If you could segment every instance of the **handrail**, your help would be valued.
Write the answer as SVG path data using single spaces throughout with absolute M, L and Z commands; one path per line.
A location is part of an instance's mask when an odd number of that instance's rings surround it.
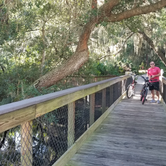
M 34 105 L 44 102 L 60 97 L 71 94 L 72 93 L 84 90 L 86 90 L 105 83 L 109 83 L 110 81 L 114 81 L 109 84 L 105 85 L 108 86 L 109 86 L 121 80 L 123 80 L 129 77 L 128 75 L 124 75 L 122 76 L 116 77 L 101 81 L 89 84 L 76 87 L 60 91 L 44 95 L 35 97 L 28 99 L 24 99 L 24 100 L 12 103 L 0 106 L 0 115 L 21 109 Z M 98 88 L 94 90 L 93 89 L 93 93 L 100 90 L 105 87 L 100 87 L 102 88 Z M 87 95 L 91 94 L 90 92 L 84 95 L 80 95 L 82 96 L 77 98 L 80 98 Z
M 162 77 L 162 82 L 166 84 L 166 78 L 164 77 Z
M 87 95 L 92 94 L 114 84 L 119 81 L 126 79 L 131 76 L 127 75 L 123 75 L 125 76 L 116 77 L 98 82 L 85 85 L 78 87 L 68 89 L 57 92 L 36 97 L 29 99 L 27 99 L 9 104 L 0 106 L 0 132 L 2 132 L 18 125 L 26 121 L 29 121 L 38 117 L 55 109 L 72 102 Z
M 162 76 L 160 82 L 160 94 L 162 98 L 161 97 L 163 104 L 164 102 L 164 106 L 165 108 L 166 98 L 166 78 Z
M 21 165 L 26 166 L 32 166 L 33 158 L 33 147 L 36 143 L 32 141 L 36 141 L 41 142 L 37 145 L 44 144 L 48 141 L 43 139 L 42 137 L 40 141 L 37 135 L 45 133 L 45 136 L 55 141 L 59 141 L 58 138 L 64 139 L 66 141 L 62 140 L 64 148 L 70 148 L 79 137 L 75 134 L 77 134 L 77 129 L 75 126 L 79 122 L 80 118 L 85 118 L 80 116 L 79 110 L 85 109 L 86 118 L 90 119 L 89 120 L 85 119 L 83 121 L 83 125 L 84 129 L 89 126 L 96 123 L 96 124 L 92 131 L 95 129 L 108 114 L 111 109 L 120 101 L 126 89 L 128 83 L 128 78 L 131 78 L 131 74 L 112 78 L 98 82 L 93 83 L 52 93 L 12 103 L 0 106 L 0 133 L 4 132 L 4 139 L 7 133 L 13 131 L 7 131 L 14 128 L 18 126 L 21 130 L 17 129 L 17 135 L 19 130 L 20 135 L 18 139 L 21 139 L 21 152 L 19 152 L 21 159 Z M 61 117 L 66 119 L 64 124 L 55 120 L 59 119 L 57 112 L 65 114 Z M 100 116 L 98 123 L 95 118 L 96 110 L 100 112 Z M 63 133 L 58 135 L 58 128 L 60 128 Z M 84 100 L 80 108 L 74 108 L 79 106 L 82 100 Z M 96 96 L 101 95 L 100 101 Z M 57 152 L 54 148 L 54 156 Z M 86 135 L 84 130 L 80 130 Z M 55 155 L 53 159 L 58 159 Z M 7 153 L 6 152 L 0 149 L 2 152 Z M 89 121 L 86 124 L 85 121 Z M 36 126 L 38 123 L 39 127 Z M 51 117 L 48 116 L 51 114 Z M 60 137 L 63 135 L 63 138 Z M 52 128 L 54 131 L 53 133 Z

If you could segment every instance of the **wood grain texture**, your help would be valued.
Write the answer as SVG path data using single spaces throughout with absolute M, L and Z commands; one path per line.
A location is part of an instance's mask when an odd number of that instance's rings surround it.
M 123 75 L 125 76 L 116 77 L 109 79 L 93 83 L 81 86 L 68 89 L 60 91 L 54 93 L 50 93 L 45 95 L 35 97 L 12 103 L 0 106 L 0 115 L 15 111 L 21 109 L 34 105 L 42 103 L 53 100 L 54 99 L 62 97 L 62 96 L 67 98 L 68 94 L 70 96 L 74 94 L 75 98 L 73 96 L 72 99 L 69 103 L 79 99 L 79 94 L 79 92 L 81 96 L 80 97 L 81 98 L 85 96 L 96 92 L 110 86 L 110 85 L 115 84 L 115 83 L 128 78 L 131 76 L 127 75 Z M 61 100 L 60 98 L 59 100 Z
M 68 137 L 67 135 L 68 143 L 68 148 L 69 148 L 73 145 L 75 138 L 75 102 L 71 102 L 73 103 L 69 103 L 68 106 Z
M 95 94 L 91 94 L 90 97 L 90 113 L 89 118 L 90 122 L 90 126 L 94 123 L 94 119 L 95 107 Z
M 166 78 L 164 77 L 162 77 L 162 81 L 165 85 L 166 83 Z
M 54 110 L 68 104 L 73 102 L 88 95 L 92 94 L 105 88 L 108 87 L 117 82 L 127 78 L 131 76 L 119 76 L 121 77 L 117 77 L 102 81 L 82 86 L 74 88 L 71 88 L 63 91 L 57 92 L 54 93 L 28 99 L 13 103 L 1 106 L 0 107 L 0 133 L 9 129 L 17 126 L 24 122 L 30 121 L 38 117 Z
M 32 138 L 32 121 L 28 122 L 26 122 L 21 125 L 21 166 L 32 166 L 33 158 L 32 153 L 33 155 L 32 148 L 32 143 L 33 145 Z
M 35 106 L 33 106 L 26 108 L 22 109 L 12 112 L 10 112 L 6 114 L 0 115 L 0 133 L 2 133 L 2 132 L 17 126 L 25 122 L 29 121 L 33 119 L 35 119 Z
M 122 76 L 124 77 L 119 77 L 115 79 L 113 79 L 109 82 L 105 82 L 101 84 L 97 84 L 97 85 L 92 87 L 86 86 L 88 87 L 87 89 L 85 85 L 85 89 L 74 92 L 57 98 L 41 103 L 37 104 L 36 107 L 36 117 L 38 117 L 51 111 L 55 109 L 63 106 L 67 104 L 77 100 L 86 96 L 92 94 L 108 87 L 120 81 L 129 77 L 130 76 Z
M 137 99 L 125 99 L 120 102 L 108 116 L 105 120 L 97 129 L 93 134 L 83 145 L 80 149 L 68 163 L 66 166 L 166 166 L 166 114 L 165 109 L 162 104 L 151 104 L 148 100 L 143 106 L 139 100 L 139 94 Z
M 91 127 L 86 130 L 82 136 L 81 134 L 81 136 L 73 145 L 73 146 L 68 149 L 68 151 L 63 154 L 53 165 L 54 166 L 64 166 L 80 148 L 82 145 L 98 127 L 104 120 L 114 108 L 119 102 L 125 94 L 125 93 L 117 99 L 102 115 L 91 125 Z
M 106 109 L 106 88 L 102 90 L 102 112 L 103 114 Z

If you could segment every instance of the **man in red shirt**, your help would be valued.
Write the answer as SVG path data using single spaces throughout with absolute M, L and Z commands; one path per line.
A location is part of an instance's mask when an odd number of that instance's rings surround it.
M 151 85 L 149 86 L 149 90 L 151 90 L 152 98 L 151 103 L 155 103 L 156 101 L 154 99 L 154 90 L 156 90 L 156 94 L 158 98 L 157 102 L 158 104 L 160 103 L 159 100 L 159 76 L 161 75 L 160 72 L 160 68 L 155 66 L 155 64 L 152 60 L 152 62 L 150 62 L 150 66 L 152 67 L 149 68 L 147 73 L 149 78 L 149 82 L 151 82 Z

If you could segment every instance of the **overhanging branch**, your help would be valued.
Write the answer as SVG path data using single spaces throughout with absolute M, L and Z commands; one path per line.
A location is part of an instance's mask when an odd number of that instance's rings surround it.
M 149 45 L 158 56 L 165 66 L 166 66 L 166 62 L 165 53 L 162 52 L 159 48 L 158 46 L 158 49 L 156 49 L 152 39 L 145 34 L 146 33 L 142 31 L 138 31 L 138 33 L 140 33 L 143 37 L 144 40 L 147 41 L 147 42 Z
M 121 52 L 124 47 L 124 46 L 127 41 L 134 33 L 133 31 L 131 34 L 130 32 L 130 34 L 125 40 L 122 45 L 122 47 L 113 55 L 115 56 Z M 106 57 L 110 56 L 111 55 L 106 55 L 102 57 L 97 59 L 98 60 L 100 60 Z
M 83 28 L 82 34 L 80 35 L 78 45 L 77 44 L 76 52 L 71 56 L 69 60 L 56 69 L 53 70 L 49 72 L 45 75 L 39 78 L 34 84 L 36 88 L 40 89 L 43 87 L 49 87 L 53 85 L 57 82 L 62 79 L 66 76 L 71 74 L 79 69 L 84 63 L 88 61 L 89 56 L 88 49 L 88 41 L 91 33 L 94 29 L 96 24 L 100 24 L 102 21 L 113 22 L 117 22 L 131 17 L 156 11 L 161 9 L 166 6 L 166 0 L 162 0 L 156 3 L 141 7 L 134 8 L 130 10 L 125 11 L 118 14 L 112 14 L 111 12 L 115 6 L 117 6 L 122 1 L 118 0 L 108 0 L 108 2 L 106 3 L 98 9 L 97 14 L 97 16 L 95 12 L 95 14 L 91 15 L 89 20 Z
M 154 12 L 163 8 L 164 7 L 166 7 L 166 0 L 162 0 L 156 3 L 141 7 L 134 8 L 130 10 L 122 12 L 123 13 L 115 14 L 111 14 L 110 12 L 110 15 L 103 21 L 110 22 L 117 22 L 131 17 L 136 16 L 143 14 L 148 14 L 146 13 Z

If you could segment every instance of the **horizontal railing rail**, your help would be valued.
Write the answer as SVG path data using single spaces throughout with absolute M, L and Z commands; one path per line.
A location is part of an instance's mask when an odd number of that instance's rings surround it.
M 128 74 L 123 76 L 117 77 L 73 88 L 68 89 L 53 93 L 28 99 L 6 105 L 0 106 L 0 165 L 20 165 L 24 166 L 53 165 L 74 143 L 79 137 L 85 133 L 90 126 L 101 117 L 101 116 L 125 91 L 132 78 Z

